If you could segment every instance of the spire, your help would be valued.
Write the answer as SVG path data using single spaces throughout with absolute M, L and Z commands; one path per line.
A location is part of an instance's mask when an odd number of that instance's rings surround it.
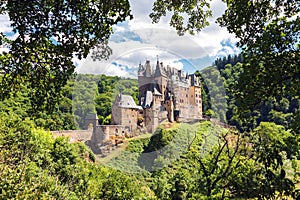
M 163 63 L 159 63 L 159 61 L 157 61 L 157 63 L 154 75 L 155 77 L 164 76 L 166 77 L 167 76 L 163 67 Z
M 146 72 L 145 70 L 145 76 L 147 77 L 151 77 L 152 73 L 151 75 L 151 68 L 150 61 L 148 60 L 146 60 L 146 65 L 145 63 L 146 70 L 145 68 Z

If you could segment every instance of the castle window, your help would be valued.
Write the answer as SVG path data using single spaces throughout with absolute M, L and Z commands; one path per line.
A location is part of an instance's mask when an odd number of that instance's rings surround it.
M 115 133 L 118 133 L 118 129 L 115 129 Z
M 198 97 L 197 93 L 195 96 Z

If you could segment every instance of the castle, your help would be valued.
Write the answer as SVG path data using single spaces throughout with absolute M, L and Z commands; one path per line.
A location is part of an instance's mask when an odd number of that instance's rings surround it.
M 137 106 L 131 96 L 119 94 L 116 98 L 112 108 L 112 125 L 123 125 L 127 131 L 133 131 L 140 127 L 145 127 L 147 131 L 153 133 L 160 124 L 167 121 L 170 122 L 189 122 L 201 119 L 202 117 L 202 108 L 201 87 L 199 79 L 193 74 L 186 74 L 181 70 L 175 68 L 171 68 L 168 64 L 165 68 L 162 62 L 157 61 L 156 66 L 152 67 L 148 59 L 144 65 L 140 64 L 139 66 L 138 73 L 139 101 Z
M 138 70 L 138 85 L 139 89 L 138 104 L 137 106 L 132 96 L 121 94 L 117 95 L 112 106 L 112 116 L 111 125 L 99 125 L 98 122 L 97 114 L 88 114 L 85 118 L 86 130 L 68 131 L 53 131 L 54 136 L 64 135 L 69 136 L 71 141 L 83 141 L 97 154 L 107 155 L 122 142 L 125 137 L 132 137 L 144 133 L 154 133 L 158 126 L 164 122 L 192 122 L 202 119 L 202 108 L 201 85 L 198 77 L 194 74 L 187 74 L 180 70 L 167 66 L 165 67 L 162 62 L 157 61 L 156 66 L 152 67 L 148 59 L 143 66 L 141 63 Z M 93 128 L 91 129 L 91 124 Z

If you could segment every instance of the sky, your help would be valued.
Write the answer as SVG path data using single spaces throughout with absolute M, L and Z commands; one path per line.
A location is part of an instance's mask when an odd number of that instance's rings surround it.
M 216 18 L 222 15 L 225 10 L 226 6 L 221 0 L 212 0 L 211 7 L 213 11 L 213 17 L 209 19 L 210 25 L 199 33 L 193 36 L 189 35 L 182 36 L 178 36 L 174 28 L 169 28 L 169 17 L 162 18 L 158 24 L 152 24 L 151 19 L 149 18 L 154 0 L 130 0 L 131 8 L 134 19 L 126 22 L 120 23 L 114 27 L 114 33 L 110 39 L 109 45 L 112 49 L 113 53 L 107 61 L 93 61 L 89 55 L 86 59 L 80 60 L 75 57 L 73 59 L 77 73 L 114 75 L 133 78 L 137 78 L 137 71 L 139 63 L 144 64 L 146 60 L 150 60 L 154 67 L 157 59 L 167 65 L 181 69 L 188 73 L 192 73 L 197 70 L 200 70 L 211 65 L 215 58 L 236 54 L 240 51 L 235 45 L 237 39 L 232 35 L 227 32 L 226 28 L 222 28 L 215 23 Z M 12 31 L 9 25 L 9 20 L 7 16 L 2 15 L 0 18 L 0 31 L 8 34 Z M 6 50 L 5 47 L 0 47 L 0 52 Z M 16 35 L 10 35 L 11 38 L 16 37 Z

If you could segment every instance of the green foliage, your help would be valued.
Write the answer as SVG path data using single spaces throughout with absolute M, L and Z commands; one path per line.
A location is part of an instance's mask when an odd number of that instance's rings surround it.
M 241 131 L 248 131 L 257 127 L 260 122 L 265 121 L 274 122 L 287 128 L 291 128 L 295 122 L 297 118 L 295 114 L 299 108 L 299 101 L 298 95 L 294 95 L 288 91 L 274 97 L 272 95 L 265 100 L 260 102 L 255 106 L 243 113 L 240 111 L 244 108 L 240 101 L 241 98 L 237 92 L 238 81 L 241 80 L 241 76 L 244 72 L 244 64 L 239 62 L 244 60 L 240 55 L 238 56 L 229 56 L 222 59 L 217 59 L 215 62 L 216 65 L 208 68 L 201 72 L 202 79 L 202 83 L 204 87 L 203 95 L 203 110 L 204 114 L 211 110 L 215 113 L 216 117 L 236 127 Z
M 214 117 L 215 117 L 226 123 L 226 116 L 225 116 L 227 104 L 226 98 L 226 90 L 219 71 L 215 68 L 213 67 L 209 67 L 211 68 L 206 68 L 205 70 L 201 71 L 201 77 L 202 77 L 201 81 L 205 88 L 202 92 L 203 92 L 202 96 L 204 97 L 203 105 L 204 109 L 203 110 L 204 114 L 208 111 L 207 115 L 208 114 L 214 114 L 213 118 Z
M 19 87 L 25 84 L 30 91 L 28 95 L 34 111 L 45 111 L 52 112 L 58 100 L 61 89 L 66 83 L 68 79 L 74 72 L 75 67 L 71 61 L 75 54 L 79 59 L 86 58 L 91 49 L 95 49 L 94 54 L 94 58 L 101 59 L 106 58 L 111 54 L 111 50 L 107 45 L 107 41 L 112 33 L 112 26 L 125 20 L 130 14 L 129 3 L 127 0 L 109 1 L 73 1 L 69 0 L 65 1 L 23 1 L 0 1 L 0 14 L 8 13 L 14 33 L 18 33 L 17 39 L 13 40 L 8 40 L 2 33 L 0 41 L 9 47 L 9 53 L 2 52 L 0 56 L 0 69 L 3 73 L 3 77 L 0 82 L 1 86 L 0 97 L 2 100 L 8 97 L 12 93 L 18 91 Z M 30 115 L 36 115 L 32 111 Z
M 149 142 L 149 138 L 144 138 L 146 139 L 138 139 L 130 140 L 128 144 L 128 146 L 125 151 L 124 151 L 119 155 L 117 157 L 113 158 L 106 162 L 104 164 L 118 170 L 121 170 L 132 173 L 138 173 L 145 174 L 147 171 L 144 170 L 143 166 L 139 166 L 139 158 L 141 153 L 142 153 Z
M 299 1 L 290 1 L 286 0 L 280 1 L 275 0 L 259 1 L 252 1 L 227 1 L 228 8 L 223 15 L 218 21 L 222 26 L 226 26 L 228 30 L 236 35 L 240 39 L 239 46 L 242 47 L 244 56 L 243 71 L 236 87 L 234 95 L 239 105 L 239 109 L 241 113 L 241 117 L 245 117 L 249 111 L 251 111 L 264 102 L 268 101 L 270 97 L 281 98 L 289 96 L 289 102 L 293 98 L 299 98 L 299 78 L 300 70 L 299 57 L 300 53 L 299 44 L 300 20 L 299 13 Z
M 78 74 L 76 77 L 75 82 L 69 82 L 67 86 L 71 84 L 73 88 L 72 99 L 73 113 L 77 123 L 77 126 L 83 129 L 85 124 L 84 125 L 85 116 L 90 113 L 97 113 L 99 121 L 102 125 L 111 123 L 111 111 L 112 105 L 115 100 L 116 95 L 120 93 L 133 96 L 137 104 L 138 92 L 138 84 L 136 79 L 127 79 L 115 76 Z
M 37 198 L 54 199 L 125 199 L 134 198 L 138 199 L 147 198 L 150 194 L 146 193 L 142 188 L 136 186 L 138 183 L 136 178 L 118 171 L 97 165 L 93 163 L 94 157 L 84 144 L 80 143 L 69 144 L 69 138 L 61 137 L 54 139 L 50 133 L 34 127 L 34 123 L 28 119 L 23 120 L 18 116 L 14 114 L 8 114 L 1 112 L 0 117 L 0 166 L 1 170 L 0 175 L 0 199 L 33 199 Z
M 0 102 L 0 112 L 12 112 L 20 117 L 20 118 L 24 119 L 27 117 L 29 117 L 34 121 L 37 126 L 42 127 L 49 130 L 70 130 L 76 128 L 74 120 L 72 113 L 72 98 L 66 98 L 73 91 L 70 91 L 70 87 L 63 87 L 62 92 L 67 96 L 62 96 L 58 104 L 52 112 L 51 114 L 46 111 L 33 110 L 32 102 L 29 95 L 30 91 L 25 84 L 19 88 L 19 91 L 13 94 L 9 97 Z M 35 112 L 34 116 L 30 113 Z
M 175 0 L 168 0 L 166 1 L 155 1 L 153 5 L 152 11 L 153 11 L 150 15 L 150 17 L 154 23 L 158 23 L 162 16 L 166 16 L 167 12 L 173 13 L 171 15 L 170 26 L 174 27 L 177 31 L 180 36 L 187 32 L 193 34 L 201 30 L 205 27 L 209 25 L 207 18 L 211 17 L 212 15 L 209 2 L 205 0 L 197 1 L 189 1 L 185 0 L 181 1 Z
M 255 164 L 255 173 L 251 172 L 245 177 L 247 182 L 251 183 L 251 186 L 247 189 L 249 193 L 261 199 L 273 199 L 276 197 L 281 199 L 285 196 L 295 196 L 295 183 L 297 183 L 299 176 L 296 174 L 297 166 L 293 164 L 295 162 L 294 158 L 288 159 L 287 156 L 288 153 L 287 148 L 290 144 L 288 139 L 293 136 L 290 132 L 285 130 L 283 126 L 277 125 L 275 123 L 263 122 L 252 132 L 253 139 L 251 139 L 252 147 L 252 152 L 251 159 L 253 159 L 249 166 Z
M 191 145 L 179 159 L 173 161 L 164 167 L 152 172 L 152 188 L 158 198 L 165 199 L 209 199 L 244 198 L 275 199 L 281 199 L 289 196 L 293 198 L 297 197 L 295 186 L 298 180 L 297 169 L 294 158 L 287 158 L 288 152 L 289 138 L 293 136 L 281 126 L 271 123 L 264 122 L 248 137 L 243 136 L 236 131 L 223 129 L 208 122 L 199 124 L 197 133 Z M 154 162 L 162 162 L 168 156 L 160 151 Z M 161 143 L 157 143 L 157 147 L 161 147 Z
M 115 97 L 118 92 L 122 92 L 124 94 L 132 95 L 137 102 L 138 91 L 137 80 L 133 79 L 123 79 L 119 77 L 113 77 L 102 75 L 86 75 L 78 74 L 75 79 L 69 79 L 66 85 L 62 89 L 59 101 L 57 105 L 55 105 L 51 113 L 44 110 L 34 110 L 30 96 L 30 89 L 26 88 L 26 84 L 20 87 L 18 91 L 13 94 L 9 97 L 0 102 L 0 112 L 13 112 L 23 118 L 30 117 L 35 123 L 38 126 L 48 130 L 71 130 L 80 128 L 84 129 L 85 121 L 85 116 L 90 113 L 97 113 L 100 124 L 111 124 L 111 107 Z

